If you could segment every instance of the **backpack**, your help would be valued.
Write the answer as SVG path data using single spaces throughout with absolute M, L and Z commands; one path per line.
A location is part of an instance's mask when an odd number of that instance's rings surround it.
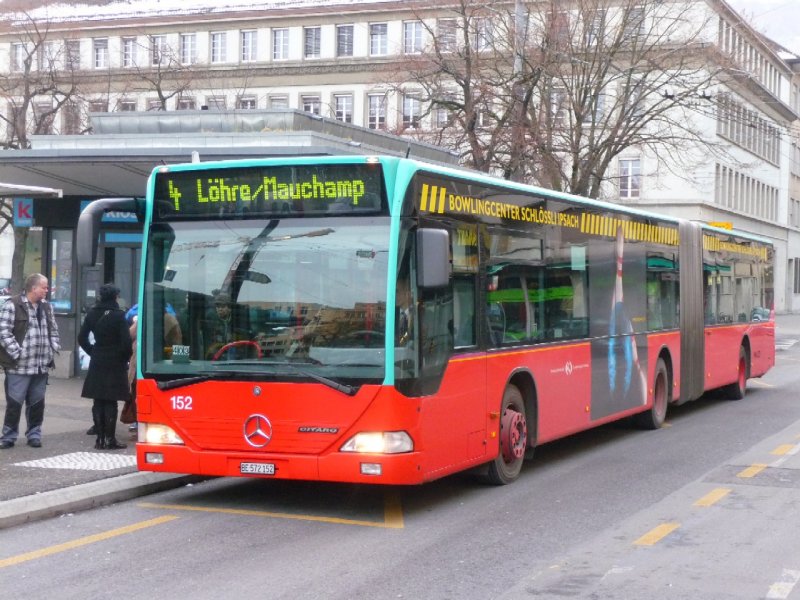
M 6 301 L 12 302 L 15 309 L 15 315 L 13 329 L 13 334 L 20 348 L 28 330 L 28 311 L 22 300 L 21 296 L 13 296 Z M 0 366 L 7 369 L 12 369 L 17 366 L 18 359 L 14 359 L 9 355 L 4 346 L 0 343 Z

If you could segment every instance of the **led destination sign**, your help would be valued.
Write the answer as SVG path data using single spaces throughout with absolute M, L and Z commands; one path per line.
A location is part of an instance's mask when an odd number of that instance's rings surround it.
M 228 218 L 237 216 L 254 217 L 314 215 L 337 213 L 376 213 L 385 206 L 382 175 L 379 165 L 314 165 L 287 167 L 258 166 L 242 168 L 215 168 L 157 173 L 155 184 L 156 212 L 161 219 L 173 220 L 185 217 Z

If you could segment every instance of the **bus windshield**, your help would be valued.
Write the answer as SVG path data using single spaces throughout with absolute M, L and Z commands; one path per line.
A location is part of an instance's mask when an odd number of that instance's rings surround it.
M 161 380 L 201 374 L 295 380 L 299 377 L 325 377 L 359 383 L 383 381 L 389 218 L 377 217 L 318 219 L 311 218 L 173 222 L 154 224 L 150 232 L 145 277 L 145 319 L 142 332 L 142 372 Z

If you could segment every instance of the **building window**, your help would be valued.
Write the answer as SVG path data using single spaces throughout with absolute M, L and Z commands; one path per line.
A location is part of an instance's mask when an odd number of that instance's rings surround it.
M 167 52 L 167 39 L 165 35 L 155 35 L 150 36 L 151 54 L 151 64 L 154 66 L 161 65 L 165 61 Z
M 270 96 L 268 100 L 269 108 L 274 109 L 289 109 L 289 101 L 287 96 L 279 96 Z
M 25 67 L 25 60 L 27 56 L 26 47 L 24 43 L 13 43 L 11 51 L 11 71 L 16 72 L 22 72 Z
M 602 42 L 605 33 L 606 15 L 606 11 L 602 9 L 591 11 L 586 17 L 588 21 L 585 33 L 585 42 L 587 46 L 591 46 L 596 45 Z
M 793 261 L 794 265 L 793 282 L 793 294 L 800 294 L 800 257 L 795 257 Z
M 403 52 L 406 54 L 418 54 L 422 52 L 423 27 L 421 21 L 410 21 L 403 23 Z
M 136 66 L 137 43 L 136 38 L 130 37 L 124 37 L 121 42 L 121 64 L 123 68 L 131 68 Z
M 108 112 L 108 100 L 94 100 L 89 102 L 89 112 L 94 113 L 101 113 Z
M 68 70 L 75 70 L 80 69 L 81 60 L 80 59 L 80 40 L 69 40 L 65 42 L 65 65 Z
M 316 95 L 302 95 L 301 98 L 301 106 L 303 111 L 313 114 L 317 115 L 321 115 L 321 104 L 320 97 Z
M 375 24 L 370 24 L 369 32 L 370 42 L 370 56 L 385 56 L 388 52 L 387 23 L 377 23 Z
M 241 62 L 255 62 L 257 59 L 257 30 L 247 30 L 241 32 Z
M 641 168 L 640 159 L 619 159 L 619 180 L 620 198 L 627 199 L 634 199 L 640 197 L 641 174 Z
M 33 106 L 35 133 L 48 135 L 53 134 L 53 129 L 55 113 L 52 102 L 37 102 Z
M 243 109 L 252 110 L 257 108 L 257 99 L 253 96 L 240 96 L 237 100 L 237 109 Z
M 304 30 L 304 58 L 320 58 L 321 54 L 321 27 L 306 27 Z
M 66 135 L 75 135 L 80 133 L 81 127 L 80 108 L 78 104 L 73 102 L 71 102 L 64 105 L 61 110 L 62 114 L 62 133 Z
M 137 105 L 136 100 L 124 99 L 120 99 L 117 104 L 117 112 L 135 112 L 137 109 Z
M 160 99 L 148 99 L 147 102 L 147 112 L 161 111 L 166 110 L 166 108 Z
M 419 96 L 415 94 L 408 94 L 403 96 L 402 124 L 404 128 L 409 128 L 416 129 L 420 127 L 421 109 L 421 101 Z
M 354 48 L 354 25 L 338 25 L 336 29 L 337 33 L 337 56 L 342 57 L 346 57 L 353 56 Z
M 434 117 L 436 126 L 440 128 L 445 128 L 450 126 L 453 124 L 454 120 L 453 112 L 449 109 L 444 107 L 437 107 L 434 112 Z
M 180 39 L 180 49 L 181 63 L 185 65 L 190 65 L 195 63 L 197 59 L 197 45 L 196 34 L 192 33 L 181 34 Z
M 491 48 L 493 41 L 493 33 L 491 20 L 487 18 L 479 18 L 474 20 L 474 25 L 473 46 L 476 51 L 483 51 Z
M 347 123 L 353 123 L 353 96 L 349 94 L 343 94 L 341 95 L 334 95 L 335 119 Z
M 215 32 L 210 34 L 211 54 L 211 64 L 217 64 L 227 62 L 227 39 L 226 32 Z
M 184 96 L 179 98 L 176 103 L 176 110 L 193 110 L 196 108 L 195 99 L 192 97 L 188 97 Z
M 206 105 L 209 110 L 225 110 L 227 105 L 225 96 L 210 96 L 206 98 Z
M 275 29 L 273 32 L 272 56 L 273 60 L 287 60 L 289 57 L 289 29 Z
M 623 39 L 630 42 L 645 34 L 645 10 L 643 6 L 635 6 L 629 8 L 623 16 L 624 21 L 623 26 Z
M 381 93 L 382 94 L 369 94 L 367 99 L 368 101 L 368 128 L 373 129 L 386 129 L 386 95 Z
M 58 68 L 57 63 L 59 48 L 59 43 L 52 41 L 47 41 L 39 49 L 37 58 L 39 71 L 53 71 Z
M 439 19 L 437 22 L 437 43 L 440 52 L 445 53 L 455 52 L 456 48 L 456 20 L 451 18 Z
M 97 38 L 93 40 L 93 64 L 95 69 L 105 69 L 109 67 L 108 54 L 108 38 Z

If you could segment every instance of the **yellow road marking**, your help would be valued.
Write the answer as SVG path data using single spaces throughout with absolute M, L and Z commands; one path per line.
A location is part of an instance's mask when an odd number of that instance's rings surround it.
M 389 528 L 403 529 L 404 525 L 403 514 L 399 496 L 397 494 L 386 492 L 384 500 L 384 514 L 385 526 Z
M 753 477 L 765 469 L 769 465 L 761 464 L 753 464 L 737 474 L 737 477 L 742 478 L 751 478 Z
M 731 489 L 725 488 L 716 488 L 695 502 L 693 506 L 706 507 L 711 506 L 723 498 L 731 492 Z
M 771 453 L 773 455 L 785 455 L 791 453 L 795 449 L 795 445 L 791 444 L 783 444 L 774 449 Z
M 647 546 L 652 546 L 680 527 L 680 523 L 665 523 L 656 527 L 649 532 L 642 536 L 634 542 L 634 545 Z
M 139 503 L 138 506 L 146 508 L 157 508 L 171 510 L 178 510 L 251 516 L 330 523 L 371 527 L 386 528 L 396 528 L 397 525 L 384 522 L 380 522 L 309 515 L 303 515 L 245 509 L 231 509 L 193 506 L 189 505 L 155 504 L 157 503 Z
M 97 542 L 103 541 L 114 537 L 131 533 L 150 527 L 168 522 L 179 518 L 180 517 L 168 515 L 149 520 L 101 533 L 88 536 L 71 541 L 34 551 L 0 560 L 0 568 L 17 565 L 29 561 L 41 558 Z

